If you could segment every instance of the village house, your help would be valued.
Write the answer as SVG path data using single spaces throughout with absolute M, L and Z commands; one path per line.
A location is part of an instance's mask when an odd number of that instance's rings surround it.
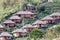
M 27 30 L 20 28 L 21 29 L 17 29 L 12 32 L 15 37 L 26 36 L 27 34 Z
M 23 9 L 24 7 L 24 11 L 25 10 L 31 11 L 36 10 L 35 6 L 34 6 L 30 4 L 24 4 Z
M 7 32 L 2 32 L 0 35 L 0 40 L 12 40 L 12 35 Z
M 45 17 L 41 19 L 41 20 L 47 23 L 54 23 L 54 19 L 52 17 L 48 16 Z
M 17 16 L 13 16 L 9 18 L 11 20 L 17 23 L 20 23 L 22 21 L 21 17 Z
M 4 31 L 4 26 L 0 25 L 0 31 Z
M 31 12 L 27 11 L 20 11 L 16 13 L 17 16 L 27 18 L 34 18 L 35 16 L 35 14 Z
M 36 20 L 33 24 L 34 26 L 39 27 L 45 27 L 46 25 L 46 23 L 40 20 Z
M 60 12 L 56 12 L 54 13 L 53 13 L 49 16 L 55 19 L 60 19 Z
M 13 27 L 14 25 L 16 23 L 10 20 L 5 20 L 7 21 L 3 22 L 3 26 L 6 26 Z
M 48 0 L 48 2 L 53 2 L 53 0 Z
M 22 28 L 28 30 L 26 31 L 31 32 L 35 27 L 30 24 L 27 24 L 22 27 Z

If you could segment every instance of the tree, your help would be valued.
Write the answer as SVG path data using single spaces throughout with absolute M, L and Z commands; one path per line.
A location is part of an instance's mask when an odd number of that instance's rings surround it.
M 60 36 L 60 26 L 55 26 L 57 27 L 51 27 L 47 32 L 45 35 L 47 39 L 48 38 L 50 40 L 52 40 L 54 38 L 59 38 Z
M 60 35 L 60 26 L 56 26 L 54 32 L 58 38 Z
M 36 40 L 38 38 L 43 38 L 43 36 L 45 33 L 46 32 L 42 29 L 35 29 L 28 35 L 32 38 L 34 38 L 34 40 Z
M 55 31 L 56 33 L 60 33 L 60 26 L 56 26 L 58 27 L 55 27 Z
M 54 29 L 52 28 L 53 29 L 49 29 L 45 35 L 46 38 L 50 40 L 54 40 L 52 39 L 55 38 Z

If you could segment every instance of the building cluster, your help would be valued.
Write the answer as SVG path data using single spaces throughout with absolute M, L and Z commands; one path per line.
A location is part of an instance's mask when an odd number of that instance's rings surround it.
M 26 11 L 20 11 L 11 16 L 8 20 L 4 21 L 2 25 L 0 25 L 0 31 L 2 31 L 2 33 L 0 35 L 0 40 L 12 40 L 12 34 L 16 37 L 25 36 L 34 29 L 37 28 L 42 27 L 43 28 L 47 26 L 47 24 L 53 24 L 54 23 L 56 19 L 60 19 L 60 12 L 58 12 L 52 13 L 52 14 L 45 17 L 39 20 L 39 19 L 35 21 L 31 24 L 26 24 L 22 27 L 18 29 L 13 30 L 11 33 L 9 33 L 5 31 L 4 32 L 4 28 L 7 26 L 8 27 L 14 27 L 15 23 L 20 23 L 22 20 L 22 18 L 33 18 L 37 16 L 34 14 L 34 13 Z

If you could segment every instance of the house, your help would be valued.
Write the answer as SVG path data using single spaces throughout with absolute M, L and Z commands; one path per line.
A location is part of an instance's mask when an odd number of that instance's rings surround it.
M 0 31 L 4 31 L 4 25 L 3 27 L 0 23 Z
M 17 23 L 20 23 L 22 19 L 20 18 L 22 17 L 17 16 L 13 16 L 9 18 L 11 20 Z
M 16 13 L 17 16 L 27 18 L 34 18 L 35 16 L 35 14 L 31 12 L 27 11 L 20 11 Z
M 24 7 L 24 11 L 25 10 L 31 11 L 36 10 L 35 6 L 30 4 L 24 4 L 23 9 Z
M 20 28 L 21 29 L 17 29 L 12 32 L 15 37 L 26 36 L 27 32 L 27 30 Z
M 27 30 L 28 32 L 32 31 L 35 27 L 30 24 L 27 24 L 22 27 L 22 28 Z
M 36 20 L 33 24 L 34 26 L 39 27 L 45 27 L 46 25 L 46 23 L 40 20 Z
M 48 0 L 48 2 L 53 2 L 53 0 Z
M 45 17 L 41 19 L 41 20 L 47 23 L 54 23 L 54 19 L 52 17 L 48 16 Z
M 12 40 L 12 35 L 7 32 L 2 32 L 0 35 L 0 40 Z
M 3 25 L 6 26 L 13 27 L 15 23 L 16 22 L 14 22 L 10 20 L 5 20 L 7 21 L 3 22 Z
M 60 19 L 60 12 L 56 12 L 52 14 L 49 16 L 55 19 Z

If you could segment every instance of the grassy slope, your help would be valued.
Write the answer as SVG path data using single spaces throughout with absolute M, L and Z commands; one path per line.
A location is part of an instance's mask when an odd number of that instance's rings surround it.
M 3 9 L 2 4 L 4 1 L 7 1 L 5 0 L 0 0 L 0 19 L 3 17 L 3 19 L 6 15 L 7 16 L 8 13 L 9 15 L 9 12 Z M 20 9 L 22 5 L 23 2 L 24 4 L 26 0 L 24 1 L 25 0 L 20 1 L 22 0 L 18 0 L 18 3 L 20 3 Z M 59 2 L 60 0 L 53 0 L 53 1 L 57 2 L 55 1 Z M 38 0 L 36 1 L 34 2 L 36 2 L 40 1 Z M 8 8 L 7 10 L 10 9 L 12 8 Z M 33 0 L 33 1 L 34 1 L 35 0 Z M 10 11 L 11 10 L 9 10 L 9 11 Z M 4 15 L 4 16 L 3 16 L 3 15 Z

